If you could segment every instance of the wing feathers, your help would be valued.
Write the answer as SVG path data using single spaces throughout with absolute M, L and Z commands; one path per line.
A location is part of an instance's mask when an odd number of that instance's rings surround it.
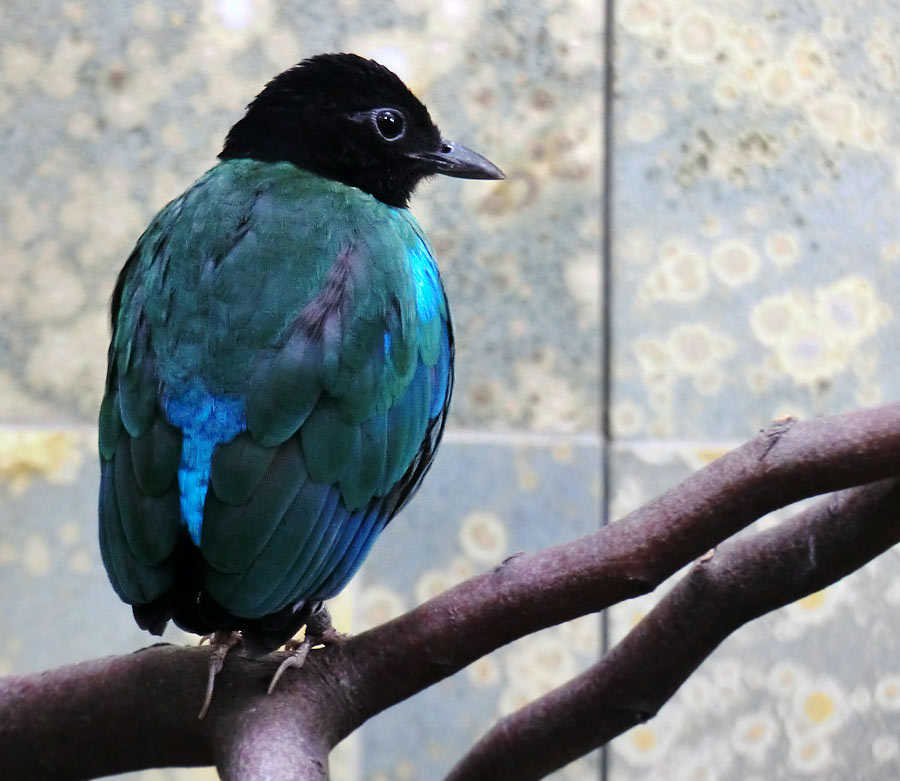
M 324 399 L 311 414 L 299 432 L 304 458 L 313 480 L 327 484 L 336 484 L 344 477 L 348 470 L 357 467 L 352 458 L 358 447 L 359 430 L 357 426 L 346 423 L 342 418 L 334 403 L 328 399 Z
M 366 511 L 356 532 L 351 539 L 344 538 L 344 545 L 340 552 L 340 556 L 334 557 L 319 575 L 318 581 L 308 587 L 317 599 L 327 599 L 335 595 L 343 588 L 358 569 L 384 525 L 386 519 L 381 502 L 377 502 Z
M 273 446 L 283 443 L 302 426 L 318 401 L 322 390 L 320 370 L 322 359 L 322 346 L 300 334 L 294 334 L 281 349 L 256 357 L 257 364 L 251 378 L 247 402 L 247 415 L 248 429 L 258 443 L 264 446 Z
M 206 501 L 200 547 L 202 554 L 214 569 L 226 573 L 238 573 L 248 568 L 264 548 L 307 479 L 307 472 L 296 443 L 291 441 L 278 448 L 263 483 L 250 497 L 246 503 L 237 506 L 227 504 L 217 497 L 214 491 L 209 493 Z
M 100 545 L 102 558 L 114 589 L 123 600 L 132 604 L 149 602 L 157 598 L 172 585 L 172 560 L 163 560 L 155 566 L 145 564 L 138 560 L 124 531 L 116 489 L 113 463 L 104 461 L 101 465 L 100 516 Z
M 230 442 L 216 446 L 212 457 L 210 481 L 213 492 L 224 503 L 234 505 L 242 505 L 248 502 L 253 492 L 257 490 L 277 454 L 277 447 L 265 447 L 259 444 L 247 433 L 241 433 Z
M 161 414 L 157 414 L 149 430 L 140 438 L 130 438 L 131 457 L 138 488 L 144 493 L 150 496 L 160 496 L 170 487 L 176 479 L 182 444 L 182 435 L 180 431 L 165 420 Z
M 237 615 L 248 617 L 259 617 L 276 611 L 289 602 L 283 595 L 283 580 L 296 576 L 296 569 L 319 545 L 331 519 L 338 502 L 337 490 L 332 487 L 307 481 L 298 492 L 290 509 L 284 516 L 258 557 L 242 572 L 231 574 L 209 569 L 206 574 L 206 584 L 210 594 Z
M 118 516 L 130 553 L 139 564 L 146 566 L 159 565 L 174 551 L 179 529 L 178 493 L 173 482 L 169 489 L 157 496 L 148 495 L 142 491 L 135 473 L 129 438 L 121 437 L 113 461 L 113 477 L 118 509 Z

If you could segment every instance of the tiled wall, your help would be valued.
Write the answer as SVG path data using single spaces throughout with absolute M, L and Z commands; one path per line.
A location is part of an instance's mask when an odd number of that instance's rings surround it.
M 105 366 L 106 307 L 115 275 L 150 216 L 210 165 L 228 127 L 269 76 L 318 51 L 347 50 L 373 56 L 396 70 L 428 105 L 445 134 L 486 154 L 509 174 L 506 183 L 432 181 L 411 204 L 437 250 L 456 319 L 459 377 L 449 433 L 421 494 L 385 534 L 335 610 L 343 628 L 358 631 L 519 550 L 532 550 L 588 532 L 659 492 L 780 413 L 808 417 L 892 399 L 900 384 L 893 360 L 900 330 L 891 302 L 900 261 L 900 158 L 897 154 L 900 76 L 896 3 L 614 1 L 613 52 L 604 51 L 604 10 L 598 0 L 284 1 L 6 0 L 0 17 L 0 475 L 0 672 L 34 670 L 147 644 L 107 584 L 96 548 L 94 423 Z M 859 575 L 737 633 L 656 718 L 615 742 L 606 764 L 609 779 L 895 778 L 900 772 L 900 664 L 893 616 L 900 599 L 891 552 Z M 496 717 L 570 677 L 599 653 L 598 621 L 589 618 L 516 643 L 373 721 L 337 750 L 332 769 L 337 780 L 435 779 Z M 652 596 L 612 610 L 611 635 L 617 639 L 653 602 Z M 602 767 L 596 755 L 566 768 L 559 778 L 596 779 Z M 608 279 L 603 276 L 601 203 L 610 205 Z M 603 129 L 611 120 L 610 190 L 603 191 Z M 604 405 L 608 405 L 614 438 L 605 449 L 598 433 Z M 608 53 L 616 68 L 613 96 L 603 94 L 603 67 Z M 601 398 L 604 348 L 611 354 L 611 398 Z M 604 284 L 612 303 L 608 333 L 603 333 L 599 302 Z M 145 778 L 213 778 L 209 771 L 165 771 Z M 601 463 L 609 454 L 610 495 L 601 496 Z
M 613 518 L 660 492 L 735 440 L 744 440 L 771 418 L 787 412 L 805 418 L 892 400 L 900 389 L 896 360 L 900 327 L 893 305 L 900 262 L 900 160 L 897 156 L 900 68 L 896 44 L 900 23 L 897 3 L 690 3 L 616 2 L 612 202 L 612 416 L 615 438 L 610 499 Z M 612 744 L 611 778 L 758 779 L 776 778 L 891 779 L 900 775 L 900 641 L 893 617 L 900 587 L 894 551 L 843 582 L 740 631 L 717 651 L 656 719 Z M 611 611 L 615 640 L 658 598 L 651 596 Z

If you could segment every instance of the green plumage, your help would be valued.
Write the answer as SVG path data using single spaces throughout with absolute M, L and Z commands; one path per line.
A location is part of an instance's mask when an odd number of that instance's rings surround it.
M 417 347 L 428 365 L 434 365 L 441 324 L 438 318 L 428 325 L 417 322 L 415 285 L 405 258 L 423 235 L 408 211 L 391 208 L 359 191 L 300 170 L 292 165 L 236 160 L 217 165 L 181 197 L 162 210 L 140 241 L 124 284 L 114 349 L 126 385 L 146 360 L 143 341 L 134 339 L 140 315 L 146 316 L 154 354 L 160 357 L 159 373 L 169 383 L 200 375 L 219 393 L 243 393 L 254 376 L 267 398 L 249 397 L 248 419 L 262 418 L 270 399 L 302 420 L 318 383 L 308 383 L 310 373 L 335 398 L 348 422 L 359 422 L 387 409 L 409 382 Z M 308 362 L 285 348 L 283 338 L 304 307 L 327 286 L 329 272 L 342 252 L 354 252 L 352 295 L 342 302 L 341 317 L 351 324 L 347 331 L 325 340 L 326 352 Z M 143 433 L 152 421 L 152 406 L 137 392 L 132 411 L 134 433 Z M 261 442 L 275 436 L 263 418 L 253 434 Z M 379 349 L 387 326 L 393 339 L 389 361 Z M 370 387 L 375 393 L 347 392 Z
M 408 470 L 427 437 L 440 373 L 435 369 L 448 340 L 449 314 L 438 282 L 431 317 L 422 316 L 420 288 L 410 258 L 431 251 L 412 215 L 360 191 L 285 164 L 233 159 L 216 166 L 161 211 L 139 241 L 121 276 L 110 355 L 110 373 L 100 418 L 101 459 L 115 462 L 100 545 L 115 587 L 127 602 L 148 602 L 171 588 L 173 552 L 179 532 L 177 477 L 183 437 L 163 413 L 165 393 L 178 394 L 199 380 L 207 393 L 244 405 L 246 432 L 214 447 L 200 543 L 205 568 L 199 577 L 211 596 L 235 615 L 262 617 L 301 595 L 296 589 L 324 582 L 339 550 L 336 524 L 329 522 L 327 488 L 337 485 L 342 513 L 361 511 L 391 490 Z M 362 527 L 363 515 L 352 515 L 345 547 L 354 549 L 352 523 Z M 449 394 L 445 366 L 441 393 Z M 156 523 L 146 521 L 165 506 Z

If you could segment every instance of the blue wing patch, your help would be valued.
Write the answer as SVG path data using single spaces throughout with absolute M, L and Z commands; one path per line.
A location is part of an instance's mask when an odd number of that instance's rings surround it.
M 167 391 L 163 394 L 162 406 L 170 422 L 182 431 L 183 439 L 180 464 L 178 470 L 181 516 L 195 545 L 199 546 L 202 532 L 203 512 L 209 485 L 212 455 L 216 445 L 230 441 L 246 428 L 246 404 L 242 398 L 215 395 L 209 392 L 201 380 L 193 380 L 176 394 Z

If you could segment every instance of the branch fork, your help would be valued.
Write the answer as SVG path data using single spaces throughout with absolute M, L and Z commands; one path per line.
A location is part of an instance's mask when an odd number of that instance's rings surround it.
M 720 642 L 743 623 L 838 580 L 900 540 L 900 403 L 807 422 L 779 419 L 754 439 L 701 469 L 668 492 L 592 535 L 536 553 L 517 555 L 383 625 L 312 653 L 267 696 L 266 687 L 283 655 L 252 659 L 233 653 L 226 658 L 208 714 L 201 722 L 196 717 L 210 663 L 210 648 L 157 646 L 129 655 L 96 660 L 43 673 L 0 679 L 0 778 L 84 778 L 151 767 L 215 764 L 224 779 L 327 778 L 328 753 L 336 744 L 370 718 L 517 638 L 645 593 L 692 561 L 692 569 L 619 644 L 583 674 L 497 723 L 452 769 L 447 779 L 540 778 L 655 714 Z M 770 530 L 729 539 L 762 515 L 807 497 L 837 491 L 834 495 Z

